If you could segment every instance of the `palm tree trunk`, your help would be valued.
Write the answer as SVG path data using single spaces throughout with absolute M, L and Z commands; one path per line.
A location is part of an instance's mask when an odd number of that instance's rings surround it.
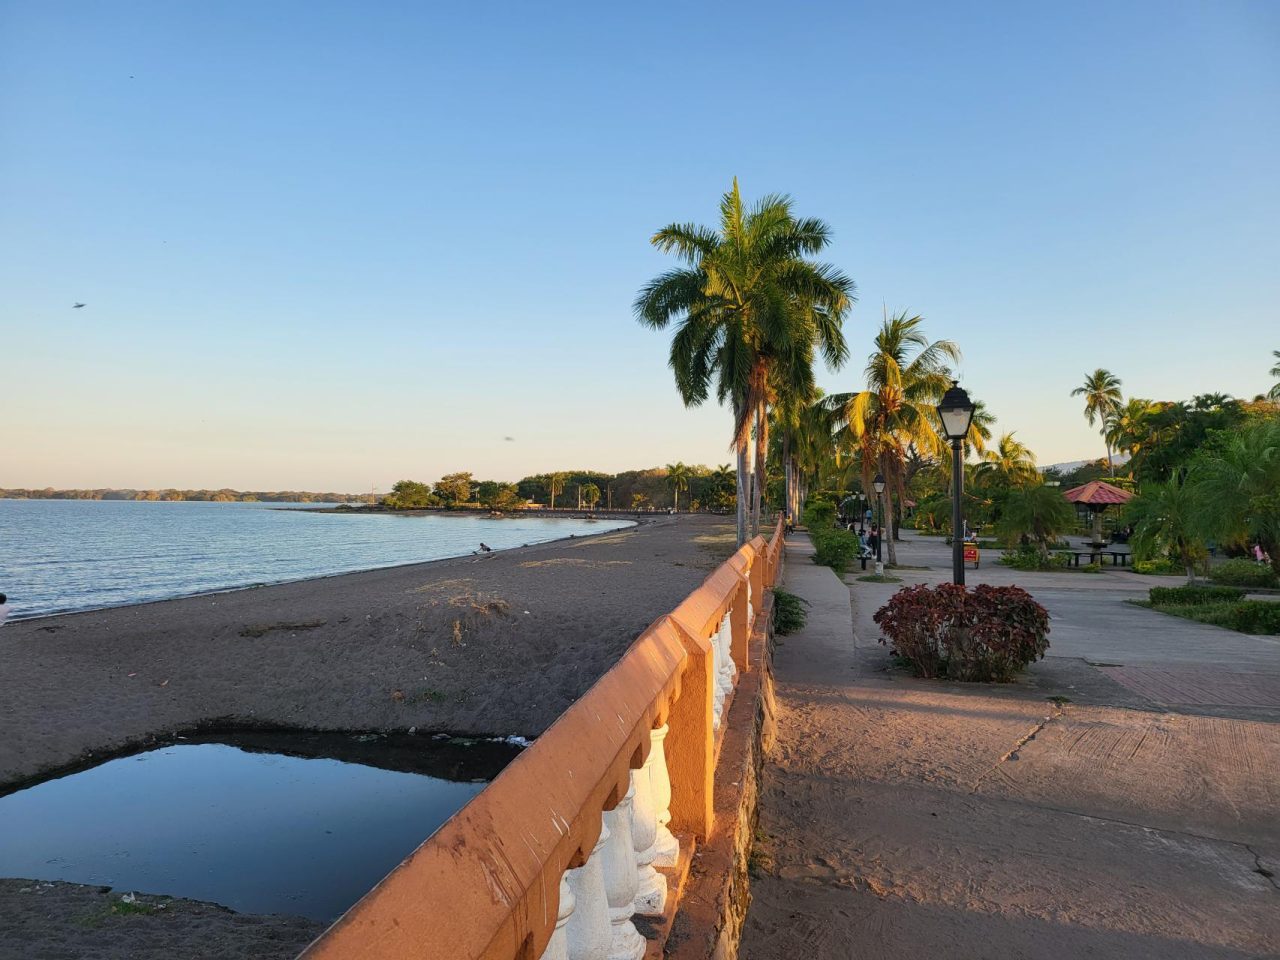
M 880 531 L 881 540 L 887 545 L 888 564 L 896 566 L 897 562 L 895 540 L 892 534 L 893 526 L 893 512 L 892 479 L 887 475 L 884 493 L 885 524 Z
M 765 484 L 765 464 L 768 426 L 765 400 L 761 398 L 758 403 L 756 411 L 755 484 L 752 504 L 752 536 L 759 536 L 761 527 L 763 494 Z
M 1109 441 L 1105 441 L 1110 477 L 1115 478 L 1115 471 L 1110 444 Z
M 786 431 L 783 438 L 783 472 L 784 476 L 783 507 L 784 514 L 791 514 L 793 489 L 792 468 L 790 453 L 790 434 Z
M 748 461 L 749 449 L 748 439 L 740 438 L 737 444 L 737 474 L 736 478 L 737 488 L 736 504 L 737 542 L 739 548 L 747 542 L 747 516 L 749 465 Z

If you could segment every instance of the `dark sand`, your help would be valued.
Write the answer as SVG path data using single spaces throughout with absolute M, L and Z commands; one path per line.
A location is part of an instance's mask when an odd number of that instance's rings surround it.
M 652 621 L 675 606 L 733 550 L 733 526 L 720 517 L 661 517 L 632 529 L 491 554 L 11 624 L 0 632 L 0 790 L 184 731 L 253 725 L 324 730 L 405 731 L 536 737 L 593 684 Z M 241 918 L 220 908 L 186 906 L 149 915 L 112 916 L 86 927 L 81 914 L 109 901 L 100 888 L 65 885 L 26 894 L 31 882 L 0 887 L 0 957 L 102 956 L 140 958 L 275 956 L 264 943 L 277 937 L 287 957 L 317 932 L 314 924 L 294 919 Z M 107 933 L 122 927 L 117 920 L 150 932 L 134 940 Z M 39 945 L 29 942 L 33 930 L 49 934 Z

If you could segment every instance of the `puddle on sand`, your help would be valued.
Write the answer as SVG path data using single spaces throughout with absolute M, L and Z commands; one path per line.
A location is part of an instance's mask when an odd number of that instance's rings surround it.
M 0 796 L 0 876 L 113 886 L 118 892 L 137 891 L 215 902 L 247 914 L 286 913 L 330 922 L 347 909 L 491 780 L 520 751 L 509 744 L 399 736 L 364 737 L 288 732 L 196 738 L 114 760 Z

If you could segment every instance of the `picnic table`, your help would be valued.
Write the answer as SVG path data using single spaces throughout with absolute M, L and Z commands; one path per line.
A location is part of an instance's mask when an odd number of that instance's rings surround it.
M 1068 564 L 1077 567 L 1081 566 L 1081 557 L 1090 557 L 1089 563 L 1093 563 L 1093 557 L 1097 555 L 1099 564 L 1103 555 L 1111 555 L 1113 566 L 1126 566 L 1131 555 L 1131 551 L 1123 550 L 1110 550 L 1105 548 L 1094 549 L 1058 549 L 1053 552 L 1066 555 L 1069 559 Z

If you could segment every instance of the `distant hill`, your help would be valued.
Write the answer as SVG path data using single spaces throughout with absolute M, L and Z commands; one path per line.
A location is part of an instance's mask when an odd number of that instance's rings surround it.
M 1062 474 L 1069 474 L 1084 466 L 1097 463 L 1101 460 L 1106 461 L 1104 457 L 1042 465 L 1039 469 L 1043 472 L 1053 470 Z M 1117 467 L 1127 463 L 1131 457 L 1127 454 L 1115 453 L 1112 458 L 1113 462 Z

